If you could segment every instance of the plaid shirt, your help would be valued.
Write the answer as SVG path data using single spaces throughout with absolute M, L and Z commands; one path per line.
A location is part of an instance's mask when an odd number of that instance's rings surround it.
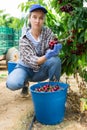
M 34 71 L 38 71 L 38 70 L 40 67 L 41 66 L 37 64 L 37 61 L 39 57 L 45 55 L 45 54 L 47 50 L 48 48 L 49 50 L 49 44 L 48 46 L 49 41 L 53 39 L 55 36 L 52 31 L 48 28 L 47 27 L 43 27 L 41 32 L 40 41 L 40 42 L 37 48 L 36 49 L 32 42 L 31 40 L 30 42 L 30 40 L 26 38 L 26 34 L 23 36 L 22 37 L 19 42 L 19 46 L 20 58 L 20 63 L 23 63 L 23 65 L 33 69 Z M 29 29 L 30 28 L 26 29 L 29 30 Z

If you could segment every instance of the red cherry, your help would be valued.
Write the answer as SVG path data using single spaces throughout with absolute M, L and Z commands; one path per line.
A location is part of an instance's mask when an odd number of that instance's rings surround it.
M 54 45 L 58 43 L 58 39 L 56 38 L 55 37 L 53 41 L 52 39 L 49 43 L 49 48 L 52 49 L 54 48 Z
M 42 92 L 52 92 L 57 91 L 61 89 L 61 87 L 57 85 L 56 86 L 52 86 L 48 84 L 45 85 L 39 88 L 36 88 L 35 91 Z

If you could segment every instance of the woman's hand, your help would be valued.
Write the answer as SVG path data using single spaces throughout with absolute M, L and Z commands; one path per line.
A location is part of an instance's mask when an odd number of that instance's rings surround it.
M 47 50 L 46 54 L 43 56 L 39 57 L 37 62 L 39 66 L 40 65 L 43 64 L 46 60 L 54 56 L 58 55 L 62 47 L 62 44 L 59 43 L 54 45 L 54 49 L 53 50 L 51 49 Z
M 54 56 L 58 55 L 62 47 L 62 44 L 58 43 L 59 44 L 55 44 L 53 50 L 49 49 L 46 53 L 45 55 L 46 59 L 48 59 Z

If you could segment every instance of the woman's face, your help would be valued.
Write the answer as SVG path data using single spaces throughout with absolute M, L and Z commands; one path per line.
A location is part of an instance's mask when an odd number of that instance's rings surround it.
M 40 10 L 35 10 L 37 11 L 33 11 L 30 16 L 29 20 L 31 25 L 31 28 L 35 29 L 39 29 L 38 30 L 42 28 L 43 24 L 44 24 L 45 16 L 44 12 Z

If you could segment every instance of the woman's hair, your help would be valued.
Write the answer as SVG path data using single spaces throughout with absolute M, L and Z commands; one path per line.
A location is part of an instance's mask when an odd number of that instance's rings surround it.
M 31 13 L 29 13 L 28 17 L 28 21 L 31 16 Z M 31 29 L 31 24 L 29 20 L 28 25 Z

